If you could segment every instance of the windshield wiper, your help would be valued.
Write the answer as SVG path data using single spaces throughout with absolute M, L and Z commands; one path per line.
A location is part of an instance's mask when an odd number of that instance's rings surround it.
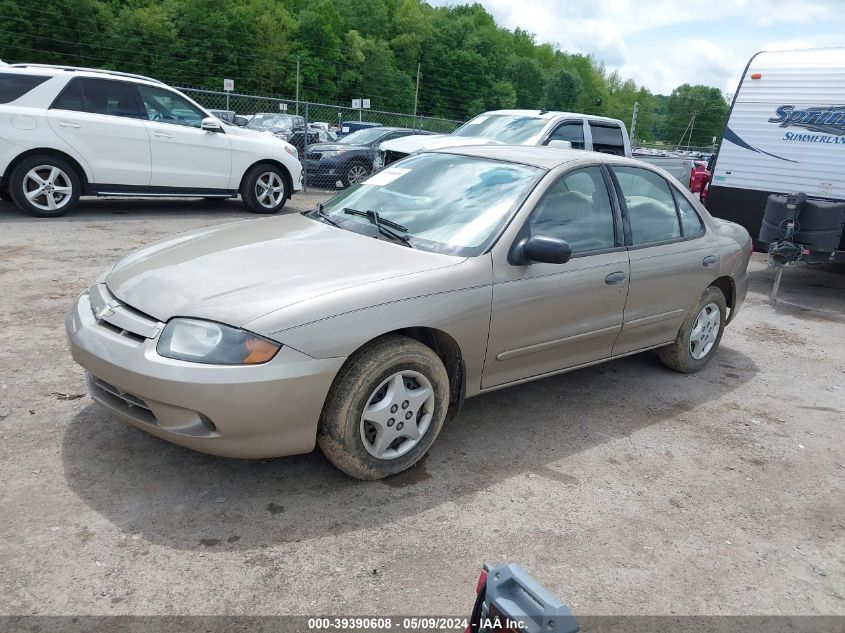
M 403 235 L 395 231 L 401 231 L 407 233 L 408 229 L 404 226 L 393 221 L 381 218 L 377 212 L 370 210 L 362 211 L 346 207 L 342 210 L 346 214 L 359 216 L 367 218 L 378 230 L 381 234 L 394 240 L 402 243 L 410 248 L 414 248 L 409 239 L 408 235 Z
M 339 228 L 342 228 L 340 224 L 335 220 L 325 211 L 322 203 L 318 203 L 315 211 L 317 216 L 323 220 L 327 223 Z

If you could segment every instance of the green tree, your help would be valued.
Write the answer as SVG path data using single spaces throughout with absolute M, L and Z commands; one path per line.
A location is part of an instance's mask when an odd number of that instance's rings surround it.
M 681 143 L 695 145 L 709 145 L 713 136 L 718 137 L 721 133 L 729 108 L 724 96 L 717 88 L 700 85 L 683 84 L 674 90 L 668 99 L 665 132 L 668 141 L 672 143 Z
M 550 78 L 546 86 L 543 99 L 543 104 L 546 109 L 553 110 L 570 111 L 574 109 L 577 103 L 582 90 L 581 80 L 578 76 L 566 70 L 559 70 Z

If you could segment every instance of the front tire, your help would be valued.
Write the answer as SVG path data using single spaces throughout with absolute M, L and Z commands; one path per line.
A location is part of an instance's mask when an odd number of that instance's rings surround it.
M 36 155 L 27 158 L 17 165 L 10 178 L 9 192 L 13 201 L 20 209 L 33 216 L 46 218 L 63 216 L 77 204 L 81 191 L 81 182 L 74 168 L 64 159 L 50 155 Z
M 450 391 L 448 375 L 443 363 L 431 348 L 409 337 L 392 335 L 380 338 L 351 357 L 336 379 L 328 395 L 320 420 L 317 440 L 324 454 L 338 468 L 356 479 L 373 480 L 394 475 L 412 466 L 428 451 L 442 428 L 449 407 Z
M 352 163 L 346 170 L 343 180 L 345 187 L 350 187 L 365 179 L 370 173 L 366 166 L 360 163 Z
M 288 177 L 284 170 L 276 165 L 268 164 L 261 164 L 255 166 L 249 171 L 244 180 L 241 191 L 241 195 L 244 202 L 253 212 L 261 214 L 269 214 L 276 213 L 284 207 L 288 197 Z
M 695 373 L 704 368 L 713 356 L 721 340 L 725 325 L 727 310 L 725 296 L 719 288 L 709 286 L 696 306 L 687 317 L 679 329 L 675 342 L 659 350 L 660 360 L 669 368 L 682 373 Z

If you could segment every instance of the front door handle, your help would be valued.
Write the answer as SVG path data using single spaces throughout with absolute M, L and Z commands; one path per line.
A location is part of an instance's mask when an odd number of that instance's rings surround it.
M 77 124 L 70 122 L 65 121 L 61 121 L 60 123 L 59 121 L 59 126 L 66 128 L 79 129 L 80 129 L 81 126 Z
M 617 285 L 625 281 L 626 277 L 625 273 L 618 271 L 610 274 L 606 276 L 605 281 L 606 285 Z
M 162 138 L 169 139 L 173 137 L 169 134 L 160 132 L 154 132 L 154 136 L 160 138 Z
M 716 265 L 718 260 L 715 256 L 711 255 L 709 255 L 702 260 L 702 265 L 705 267 L 712 267 Z

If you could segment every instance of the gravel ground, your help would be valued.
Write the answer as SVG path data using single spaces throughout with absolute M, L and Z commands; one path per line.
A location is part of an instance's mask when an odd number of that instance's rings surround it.
M 70 361 L 62 317 L 73 300 L 106 266 L 131 249 L 168 234 L 221 222 L 254 218 L 236 202 L 86 201 L 70 218 L 36 221 L 0 203 L 0 614 L 469 614 L 480 563 L 516 561 L 581 614 L 845 614 L 845 277 L 839 269 L 800 267 L 786 271 L 777 308 L 765 301 L 774 276 L 758 254 L 752 262 L 752 285 L 746 307 L 727 331 L 718 354 L 704 372 L 688 377 L 665 370 L 653 354 L 644 354 L 468 400 L 464 413 L 444 430 L 427 459 L 411 471 L 385 482 L 359 483 L 336 472 L 319 453 L 275 460 L 241 461 L 206 456 L 160 441 L 101 412 L 85 393 L 82 370 Z M 290 209 L 314 206 L 320 196 L 296 196 Z

